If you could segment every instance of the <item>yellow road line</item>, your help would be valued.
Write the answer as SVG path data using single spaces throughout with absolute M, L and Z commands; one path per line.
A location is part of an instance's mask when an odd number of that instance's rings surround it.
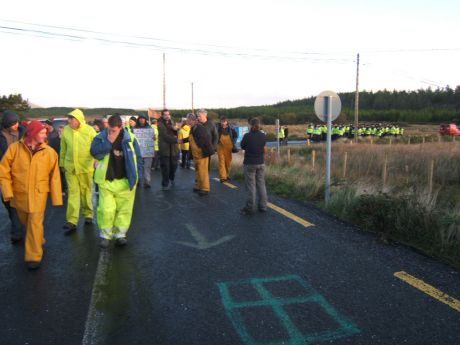
M 239 188 L 238 187 L 228 182 L 227 182 L 222 183 L 230 188 L 235 189 Z
M 443 303 L 460 312 L 460 301 L 450 296 L 430 285 L 418 279 L 403 271 L 394 273 L 394 276 L 404 281 L 410 285 L 425 293 Z
M 304 226 L 305 227 L 309 227 L 315 225 L 299 217 L 288 211 L 273 204 L 269 202 L 268 201 L 267 206 L 270 208 L 285 216 L 298 223 Z
M 221 184 L 223 184 L 227 186 L 232 189 L 237 189 L 238 187 L 228 182 L 224 182 Z M 214 178 L 212 179 L 218 182 L 220 182 L 220 179 L 218 178 Z
M 306 227 L 314 226 L 315 225 L 299 217 L 288 211 L 269 202 L 267 204 L 268 207 L 294 221 Z M 226 182 L 224 182 L 225 185 L 233 189 L 237 189 L 238 187 L 230 183 Z M 219 181 L 219 179 L 215 178 L 215 180 Z

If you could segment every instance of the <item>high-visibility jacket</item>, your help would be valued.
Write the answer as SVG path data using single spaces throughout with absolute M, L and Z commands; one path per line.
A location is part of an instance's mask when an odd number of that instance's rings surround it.
M 314 128 L 315 127 L 309 126 L 307 129 L 307 134 L 313 134 Z
M 178 139 L 184 139 L 189 138 L 190 133 L 190 129 L 191 129 L 189 125 L 185 125 L 181 127 L 178 133 Z M 178 145 L 181 150 L 187 150 L 187 152 L 190 148 L 190 146 L 189 142 L 186 142 Z
M 139 146 L 137 140 L 134 135 L 125 129 L 123 133 L 122 146 L 125 162 L 126 174 L 131 190 L 134 188 L 142 172 L 143 162 Z M 112 144 L 107 140 L 108 134 L 107 130 L 103 130 L 94 140 L 91 146 L 91 154 L 98 160 L 94 176 L 94 182 L 100 185 L 105 182 L 110 156 L 110 152 L 112 148 Z
M 94 159 L 90 153 L 90 149 L 91 143 L 96 135 L 95 129 L 87 124 L 83 113 L 80 109 L 76 109 L 67 115 L 75 117 L 80 123 L 80 127 L 75 130 L 68 125 L 65 126 L 63 132 L 61 140 L 60 161 L 60 166 L 64 168 L 66 172 L 75 174 L 90 173 L 94 171 Z
M 158 129 L 158 125 L 154 124 L 152 124 L 151 127 L 153 128 L 154 132 L 154 149 L 155 151 L 159 151 L 159 140 Z
M 279 139 L 284 139 L 285 137 L 285 135 L 284 128 L 280 127 L 279 130 L 279 132 L 278 136 L 279 134 Z

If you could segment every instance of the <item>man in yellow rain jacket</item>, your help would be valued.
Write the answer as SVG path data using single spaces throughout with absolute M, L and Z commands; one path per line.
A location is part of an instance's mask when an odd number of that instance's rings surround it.
M 77 226 L 80 213 L 80 204 L 82 205 L 83 213 L 85 220 L 85 224 L 91 224 L 93 217 L 92 192 L 92 184 L 94 168 L 94 158 L 90 155 L 90 149 L 91 143 L 96 135 L 95 129 L 86 123 L 83 112 L 78 108 L 68 114 L 68 118 L 69 124 L 64 128 L 61 140 L 60 165 L 65 171 L 65 175 L 68 185 L 68 200 L 66 216 L 66 222 L 64 226 L 65 234 L 69 234 L 75 231 Z
M 0 183 L 4 201 L 10 201 L 12 206 L 16 209 L 20 220 L 26 227 L 25 254 L 25 260 L 29 269 L 39 269 L 43 254 L 43 246 L 45 242 L 43 224 L 48 193 L 51 192 L 52 205 L 57 206 L 62 205 L 62 195 L 60 174 L 57 154 L 46 142 L 47 132 L 45 126 L 38 121 L 32 121 L 28 126 L 25 138 L 10 145 L 0 164 Z
M 190 149 L 190 145 L 187 141 L 186 143 L 179 144 L 179 147 L 181 151 L 181 168 L 185 168 L 190 169 L 191 163 Z M 182 121 L 181 127 L 178 133 L 178 139 L 180 140 L 188 138 L 190 134 L 190 127 L 187 123 L 185 118 Z

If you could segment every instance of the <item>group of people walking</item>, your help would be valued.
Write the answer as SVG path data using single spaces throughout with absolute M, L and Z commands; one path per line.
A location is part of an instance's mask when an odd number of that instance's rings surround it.
M 210 194 L 210 157 L 217 153 L 219 164 L 219 175 L 221 183 L 229 180 L 232 154 L 238 151 L 236 145 L 237 133 L 225 117 L 216 125 L 208 118 L 206 109 L 199 110 L 197 114 L 189 113 L 179 126 L 175 124 L 168 110 L 164 109 L 156 123 L 149 125 L 146 117 L 131 118 L 126 127 L 118 113 L 109 117 L 106 124 L 100 123 L 99 131 L 87 123 L 83 112 L 78 108 L 68 114 L 68 122 L 58 139 L 58 147 L 51 146 L 51 140 L 57 139 L 49 135 L 52 131 L 39 121 L 31 121 L 26 128 L 20 127 L 18 114 L 8 111 L 3 113 L 0 135 L 0 183 L 2 199 L 11 221 L 11 241 L 16 244 L 23 239 L 25 226 L 25 261 L 29 269 L 40 268 L 45 241 L 43 223 L 49 193 L 53 207 L 63 205 L 61 178 L 61 169 L 67 183 L 67 207 L 63 233 L 70 235 L 76 231 L 81 212 L 85 224 L 92 224 L 94 219 L 93 200 L 93 181 L 96 185 L 98 194 L 97 223 L 100 230 L 100 248 L 107 248 L 113 240 L 119 247 L 127 244 L 126 235 L 131 223 L 137 186 L 142 183 L 146 189 L 151 185 L 150 173 L 155 164 L 151 157 L 143 157 L 133 128 L 152 128 L 155 144 L 155 160 L 159 162 L 161 170 L 161 189 L 166 192 L 175 186 L 175 176 L 178 165 L 180 150 L 182 155 L 181 168 L 191 168 L 190 160 L 192 156 L 195 170 L 195 184 L 192 190 L 202 197 Z M 253 214 L 257 209 L 263 213 L 268 208 L 264 176 L 264 158 L 266 138 L 260 127 L 259 119 L 250 119 L 251 130 L 242 138 L 241 147 L 245 151 L 244 172 L 248 194 L 245 206 L 240 212 L 244 214 Z

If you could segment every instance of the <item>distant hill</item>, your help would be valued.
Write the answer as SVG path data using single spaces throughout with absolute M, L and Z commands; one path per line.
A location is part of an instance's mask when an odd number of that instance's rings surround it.
M 440 123 L 460 120 L 460 85 L 453 89 L 449 87 L 433 90 L 431 88 L 414 91 L 390 91 L 386 90 L 374 92 L 361 91 L 359 101 L 359 121 L 374 122 Z M 278 117 L 282 124 L 291 124 L 313 122 L 317 124 L 318 120 L 314 112 L 314 103 L 315 97 L 303 98 L 305 99 L 283 101 L 272 105 L 250 106 L 245 107 L 208 109 L 211 118 L 216 119 L 222 116 L 243 119 L 257 116 L 266 124 L 273 124 Z M 354 121 L 354 108 L 355 92 L 339 93 L 342 104 L 342 113 L 336 121 L 340 123 L 348 123 Z M 34 108 L 23 114 L 28 117 L 41 117 L 64 116 L 75 108 L 68 107 L 54 107 L 50 108 Z M 84 110 L 86 116 L 93 118 L 115 113 L 128 114 L 147 114 L 146 110 L 123 109 L 117 108 L 89 108 Z M 177 119 L 183 116 L 191 110 L 171 109 L 173 116 Z

